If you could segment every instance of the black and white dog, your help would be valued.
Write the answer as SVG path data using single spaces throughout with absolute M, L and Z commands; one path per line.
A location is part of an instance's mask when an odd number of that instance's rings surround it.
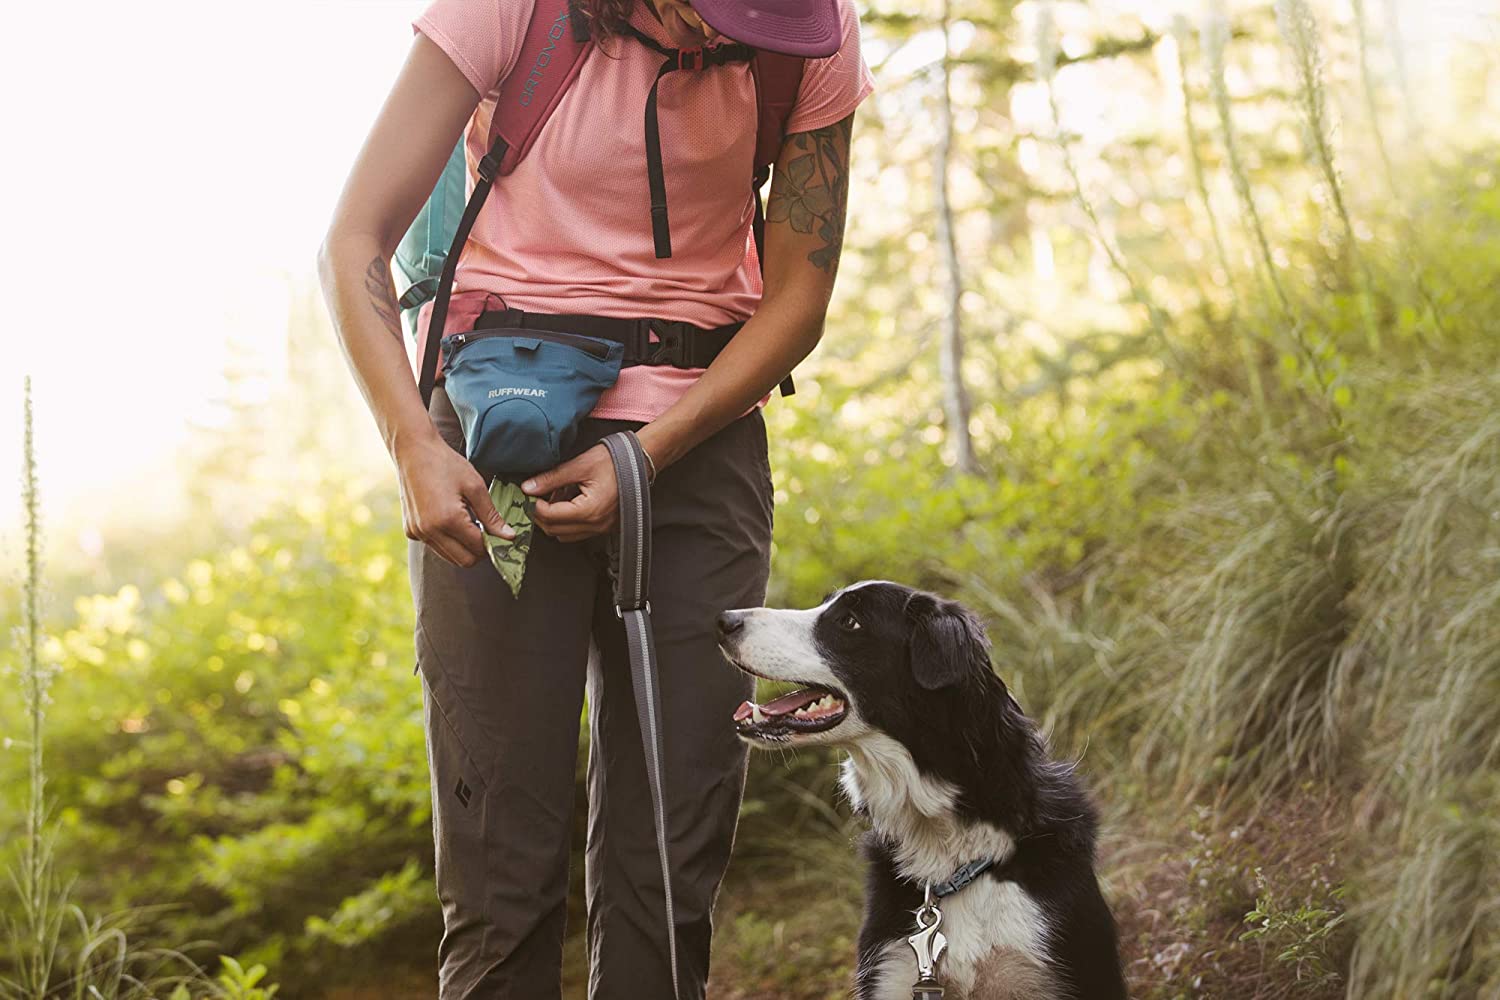
M 721 648 L 737 667 L 759 677 L 806 686 L 761 705 L 745 702 L 734 715 L 739 735 L 753 745 L 772 748 L 835 744 L 848 750 L 841 782 L 854 807 L 872 822 L 863 847 L 870 866 L 854 993 L 857 1000 L 910 1000 L 918 969 L 909 943 L 927 883 L 952 892 L 939 899 L 947 948 L 936 967 L 947 1000 L 1122 1000 L 1126 996 L 1112 917 L 1100 893 L 1093 868 L 1096 812 L 1071 767 L 1048 759 L 1042 739 L 990 666 L 988 641 L 977 618 L 958 604 L 890 582 L 869 581 L 846 587 L 809 610 L 754 609 L 726 611 L 718 619 Z M 969 883 L 953 879 L 967 867 L 985 869 Z

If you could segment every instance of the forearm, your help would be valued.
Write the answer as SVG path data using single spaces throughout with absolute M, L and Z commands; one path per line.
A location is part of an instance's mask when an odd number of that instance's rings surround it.
M 320 283 L 347 363 L 393 459 L 407 444 L 436 436 L 436 429 L 423 409 L 405 349 L 399 310 L 388 262 L 389 256 L 373 237 L 357 235 L 330 235 L 318 254 Z
M 641 429 L 638 436 L 659 471 L 744 413 L 774 387 L 813 349 L 823 332 L 824 304 L 795 303 L 787 297 L 765 301 L 690 389 L 662 415 Z

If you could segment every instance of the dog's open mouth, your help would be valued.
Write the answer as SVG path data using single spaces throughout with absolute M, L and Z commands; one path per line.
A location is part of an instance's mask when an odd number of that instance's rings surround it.
M 842 722 L 847 712 L 847 705 L 843 696 L 829 689 L 814 686 L 802 688 L 780 696 L 762 705 L 749 701 L 742 703 L 733 715 L 739 735 L 772 739 L 785 738 L 798 734 L 809 734 L 827 731 Z

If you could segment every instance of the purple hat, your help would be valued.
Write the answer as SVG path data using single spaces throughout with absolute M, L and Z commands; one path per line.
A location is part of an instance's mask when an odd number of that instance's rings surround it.
M 768 51 L 813 58 L 828 57 L 838 50 L 842 36 L 839 8 L 841 0 L 691 0 L 693 9 L 709 27 L 735 41 Z

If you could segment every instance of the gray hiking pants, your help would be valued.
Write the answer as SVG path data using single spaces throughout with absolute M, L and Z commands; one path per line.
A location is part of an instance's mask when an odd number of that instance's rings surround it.
M 586 689 L 589 708 L 588 821 L 585 873 L 591 1000 L 659 1000 L 672 997 L 663 894 L 648 785 L 622 624 L 614 611 L 604 537 L 566 544 L 536 531 L 520 596 L 515 599 L 488 560 L 466 570 L 451 565 L 420 541 L 409 543 L 409 567 L 416 609 L 416 670 L 420 673 L 432 792 L 437 889 L 445 927 L 439 948 L 439 1000 L 542 1000 L 559 997 L 579 729 Z M 752 694 L 752 680 L 727 664 L 716 646 L 714 619 L 719 610 L 762 604 L 768 577 L 773 505 L 764 421 L 758 410 L 731 423 L 660 474 L 651 490 L 653 563 L 650 591 L 663 712 L 664 784 L 683 1000 L 702 997 L 708 975 L 712 905 L 729 860 L 746 771 L 747 751 L 734 735 L 733 709 Z M 439 387 L 429 409 L 445 442 L 462 452 L 462 432 L 447 396 Z M 588 419 L 570 453 L 579 453 L 614 431 L 640 422 Z

